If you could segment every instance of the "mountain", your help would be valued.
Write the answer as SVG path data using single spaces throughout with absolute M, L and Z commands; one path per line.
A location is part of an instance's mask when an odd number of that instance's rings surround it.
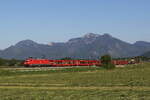
M 55 58 L 59 58 L 59 55 L 62 51 L 63 53 L 66 52 L 62 50 L 64 50 L 64 45 L 61 45 L 64 43 L 57 43 L 52 46 L 47 45 L 43 44 L 39 44 L 31 40 L 25 40 L 18 42 L 16 45 L 12 46 L 11 45 L 8 49 L 7 47 L 5 50 L 4 49 L 0 55 L 0 57 L 8 59 L 13 59 L 11 58 L 20 59 L 25 59 L 29 57 L 41 58 L 41 57 L 54 59 Z
M 0 57 L 9 59 L 13 58 L 20 59 L 25 59 L 32 56 L 33 57 L 42 58 L 40 57 L 52 59 L 57 59 L 65 57 L 79 58 L 90 59 L 95 59 L 105 54 L 109 54 L 113 56 L 114 57 L 126 57 L 137 56 L 142 54 L 145 52 L 150 51 L 150 44 L 149 42 L 139 41 L 133 44 L 128 43 L 118 39 L 108 34 L 104 34 L 102 35 L 91 33 L 89 33 L 81 37 L 71 39 L 68 41 L 64 43 L 57 43 L 41 44 L 37 43 L 31 40 L 26 40 L 18 42 L 16 45 L 12 46 L 9 47 L 4 50 L 0 51 Z
M 0 56 L 2 54 L 2 50 L 0 50 Z
M 42 45 L 30 40 L 26 40 L 22 41 L 13 46 L 11 46 L 8 48 L 7 48 L 3 51 L 2 52 L 1 57 L 6 58 L 10 58 L 25 59 L 28 55 L 28 57 L 33 56 L 37 56 L 35 57 L 41 56 L 42 50 L 44 46 L 44 48 L 47 46 Z
M 149 51 L 150 49 L 150 42 L 141 41 L 137 41 L 134 45 L 137 47 L 141 47 L 139 48 L 143 51 Z
M 69 40 L 70 48 L 72 51 L 75 51 L 71 54 L 76 54 L 78 56 L 84 55 L 85 58 L 92 56 L 95 58 L 96 57 L 98 57 L 104 54 L 109 54 L 113 56 L 114 57 L 121 57 L 136 56 L 140 54 L 141 52 L 138 48 L 131 44 L 125 42 L 113 37 L 112 36 L 108 34 L 101 35 L 90 33 L 92 34 L 85 35 L 84 37 L 78 38 L 73 39 Z
M 134 45 L 144 47 L 149 47 L 150 49 L 150 42 L 141 41 L 137 41 Z
M 150 51 L 148 52 L 147 52 L 141 55 L 141 56 L 148 57 L 150 58 Z

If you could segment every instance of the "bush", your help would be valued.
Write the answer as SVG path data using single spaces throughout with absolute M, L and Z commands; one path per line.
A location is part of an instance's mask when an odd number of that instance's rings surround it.
M 9 59 L 4 59 L 0 58 L 0 66 L 21 66 L 23 62 L 22 60 L 11 59 L 7 60 Z
M 107 64 L 103 64 L 102 67 L 106 69 L 114 69 L 115 67 L 115 65 L 111 63 Z
M 101 59 L 102 67 L 106 69 L 114 69 L 115 67 L 116 66 L 112 63 L 112 59 L 110 55 L 105 55 L 101 57 Z
M 105 55 L 101 57 L 101 63 L 103 64 L 107 64 L 111 63 L 112 60 L 110 55 Z

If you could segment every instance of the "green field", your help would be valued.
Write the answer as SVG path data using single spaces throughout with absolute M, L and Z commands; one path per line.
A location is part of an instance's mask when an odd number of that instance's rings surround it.
M 143 63 L 145 64 L 133 65 L 129 65 L 122 68 L 117 68 L 113 70 L 106 70 L 102 68 L 97 68 L 93 67 L 91 68 L 87 67 L 79 68 L 60 69 L 38 68 L 0 68 L 0 100 L 150 100 L 150 63 Z

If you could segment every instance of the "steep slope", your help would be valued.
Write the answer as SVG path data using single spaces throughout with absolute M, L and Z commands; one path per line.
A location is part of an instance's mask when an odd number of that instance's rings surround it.
M 37 57 L 43 55 L 42 50 L 42 49 L 44 45 L 37 44 L 36 42 L 29 40 L 26 40 L 22 41 L 13 46 L 10 47 L 6 49 L 2 52 L 2 57 L 5 58 L 14 58 L 21 59 L 19 58 L 24 59 L 27 57 L 34 56 L 32 57 Z
M 64 55 L 65 54 L 64 47 L 65 47 L 63 43 L 57 43 L 51 46 L 43 44 L 39 44 L 31 40 L 24 40 L 22 41 L 21 41 L 15 45 L 13 46 L 11 46 L 3 51 L 2 52 L 0 55 L 2 57 L 8 59 L 13 59 L 11 58 L 20 59 L 25 59 L 29 57 L 42 58 L 47 58 L 54 59 L 63 57 L 60 55 Z M 64 54 L 61 54 L 62 53 Z
M 131 44 L 127 43 L 113 37 L 108 34 L 101 35 L 90 33 L 92 34 L 85 35 L 84 37 L 72 39 L 68 41 L 68 43 L 70 50 L 69 50 L 71 54 L 71 55 L 76 56 L 74 55 L 75 53 L 77 57 L 83 55 L 84 55 L 85 58 L 95 58 L 100 56 L 104 54 L 110 54 L 114 57 L 121 57 L 136 56 L 142 53 L 140 51 L 139 49 Z

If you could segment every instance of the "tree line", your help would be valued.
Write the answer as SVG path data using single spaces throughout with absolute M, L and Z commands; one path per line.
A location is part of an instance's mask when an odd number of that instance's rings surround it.
M 0 58 L 0 66 L 17 66 L 15 67 L 20 66 L 24 65 L 23 64 L 23 60 L 10 59 L 6 59 Z

